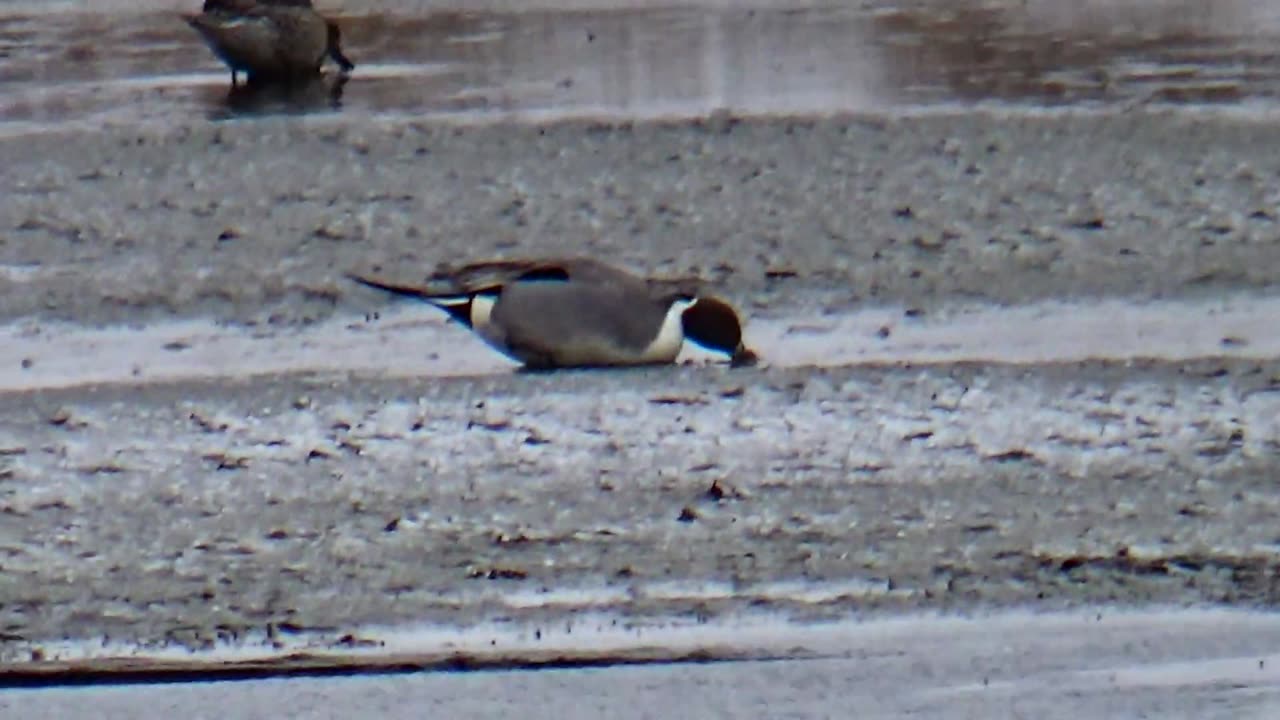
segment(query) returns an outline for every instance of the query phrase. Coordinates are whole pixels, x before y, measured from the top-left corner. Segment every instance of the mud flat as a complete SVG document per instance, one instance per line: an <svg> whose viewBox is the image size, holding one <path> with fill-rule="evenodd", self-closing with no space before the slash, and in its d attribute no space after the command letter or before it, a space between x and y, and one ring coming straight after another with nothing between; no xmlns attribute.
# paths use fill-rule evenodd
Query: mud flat
<svg viewBox="0 0 1280 720"><path fill-rule="evenodd" d="M1049 608L1160 603L1275 607L1280 586L1275 479L1280 451L1280 365L1260 311L1276 303L1278 158L1257 151L1280 140L1271 117L1243 112L928 112L825 117L485 124L297 118L163 128L121 127L0 139L0 317L6 321L0 416L0 653L12 665L97 657L90 647L141 653L245 643L289 653L296 642L355 643L362 627L408 622L467 627L499 619L523 627L550 627L588 612L634 623L769 610L790 621L830 620L906 610L974 611L1009 605ZM601 255L649 272L703 275L757 319L775 364L741 371L705 364L632 372L519 375L488 357L446 373L395 374L383 363L311 359L320 339L351 349L409 315L344 282L344 269L379 265L409 276L477 257L571 252ZM1134 311L1132 332L1082 333L1096 348L1046 340L1086 303ZM1028 333L992 333L982 353L949 351L968 316L1024 325ZM421 357L465 341L425 313ZM203 356L254 340L274 348L264 359ZM855 335L854 349L821 353L824 337ZM122 355L133 339L163 340Z"/></svg>
<svg viewBox="0 0 1280 720"><path fill-rule="evenodd" d="M11 662L58 638L206 648L228 638L266 638L279 626L296 633L402 621L468 624L492 618L548 623L586 611L631 617L742 612L765 605L797 621L921 607L956 609L1029 602L1045 608L1096 602L1274 604L1277 585L1274 477L1280 409L1280 366L1266 361L1207 361L1179 364L1152 361L1103 364L743 370L692 367L664 371L402 380L276 375L245 382L185 382L8 393L3 396L4 627Z"/></svg>
<svg viewBox="0 0 1280 720"><path fill-rule="evenodd" d="M279 119L219 126L201 125L157 131L115 128L89 135L21 137L0 141L3 175L0 318L132 323L175 315L280 324L304 322L376 305L340 277L345 269L383 264L411 277L440 263L504 254L587 253L607 257L651 273L702 274L762 316L779 307L836 311L878 304L935 306L959 299L1000 303L1106 295L1145 298L1272 289L1277 259L1274 182L1278 162L1256 151L1276 144L1280 131L1265 113L1035 113L995 111L715 122L503 124L474 127L418 122L348 126L333 118Z"/></svg>
<svg viewBox="0 0 1280 720"><path fill-rule="evenodd" d="M317 114L228 120L224 72L171 12L191 3L5 3L1 20L0 66L0 686L243 677L290 673L486 668L495 672L0 693L0 715L199 716L209 705L277 716L420 715L423 706L460 716L501 704L527 714L617 716L620 702L639 713L843 716L855 700L862 716L1275 717L1280 556L1280 337L1280 194L1273 49L1278 17L1268 3L1141 0L1064 13L1065 3L867 3L794 11L773 2L620 12L594 0L519 5L523 13L426 13L427 8L512 9L507 1L330 3L361 66L339 103L323 86ZM427 309L350 286L343 272L378 267L405 280L476 258L573 253L600 255L647 273L700 276L744 309L762 367L730 370L693 351L675 368L527 376Z"/></svg>

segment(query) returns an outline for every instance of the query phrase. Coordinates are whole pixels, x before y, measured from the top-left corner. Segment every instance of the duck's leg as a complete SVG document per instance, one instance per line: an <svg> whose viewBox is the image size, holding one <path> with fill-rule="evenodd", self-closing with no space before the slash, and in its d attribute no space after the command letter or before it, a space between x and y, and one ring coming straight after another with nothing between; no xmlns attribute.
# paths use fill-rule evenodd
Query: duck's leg
<svg viewBox="0 0 1280 720"><path fill-rule="evenodd" d="M341 32L339 27L334 21L327 21L326 25L328 34L326 46L326 54L340 68L340 72L346 74L350 73L356 66L345 55L341 49Z"/></svg>
<svg viewBox="0 0 1280 720"><path fill-rule="evenodd" d="M353 70L355 66L342 52L337 46L331 46L328 51L328 55L338 66L342 74L349 74Z"/></svg>

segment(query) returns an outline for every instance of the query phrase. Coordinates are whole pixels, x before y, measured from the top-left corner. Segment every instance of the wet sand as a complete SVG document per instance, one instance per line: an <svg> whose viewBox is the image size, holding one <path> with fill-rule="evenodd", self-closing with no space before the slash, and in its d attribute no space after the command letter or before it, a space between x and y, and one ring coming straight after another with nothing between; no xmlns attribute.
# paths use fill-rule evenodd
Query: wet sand
<svg viewBox="0 0 1280 720"><path fill-rule="evenodd" d="M901 106L787 115L731 110L698 93L690 107L581 107L563 117L524 113L398 115L365 109L212 123L179 101L137 122L87 129L77 109L35 130L15 120L0 142L0 658L9 670L162 653L259 649L271 656L358 644L371 628L411 623L464 631L497 623L519 634L572 625L587 617L648 627L758 615L793 624L913 613L1204 605L1273 609L1280 594L1275 476L1280 460L1280 355L1269 321L1279 300L1275 181L1280 161L1260 151L1280 141L1270 108L1131 106L1121 97L1066 108ZM744 308L765 367L732 370L697 355L675 369L523 375L432 313L349 285L343 271L379 267L408 279L473 258L570 252L604 256L644 272L702 277Z"/></svg>
<svg viewBox="0 0 1280 720"><path fill-rule="evenodd" d="M1280 635L1275 617L1216 611L1161 611L1150 613L1001 614L977 620L927 617L878 622L775 629L741 626L715 634L730 645L763 653L802 649L812 654L801 660L556 669L533 672L491 671L349 678L260 679L236 683L174 684L120 688L58 688L0 694L0 710L32 720L74 716L90 705L99 718L162 718L180 715L201 717L211 705L237 717L280 717L343 718L366 713L388 718L419 718L425 710L451 717L778 717L836 717L853 702L860 718L1032 717L1064 720L1081 717L1152 717L1200 720L1274 717L1280 706ZM707 636L698 628L677 633L626 633L636 640L681 647L687 637ZM528 645L557 646L565 640L550 636Z"/></svg>
<svg viewBox="0 0 1280 720"><path fill-rule="evenodd" d="M0 160L8 168L0 192L7 241L0 249L1 282L18 291L0 295L0 318L123 323L190 315L276 326L312 322L340 311L373 310L383 301L352 289L342 273L353 268L391 267L407 280L425 277L436 265L498 255L592 253L655 274L703 276L755 313L842 312L872 303L936 308L959 300L1004 303L1117 295L1138 299L1270 290L1275 282L1275 160L1256 151L1280 142L1280 129L1266 116L1194 112L1033 114L995 111L865 115L833 118L462 126L426 122L344 124L339 118L275 119L219 127L202 123L161 131L109 128L90 136L45 134L0 142Z"/></svg>
<svg viewBox="0 0 1280 720"><path fill-rule="evenodd" d="M6 602L1 614L10 661L57 637L201 648L229 638L261 639L281 624L300 632L400 621L469 624L499 616L521 622L549 622L584 611L643 617L691 613L728 615L765 606L795 620L924 607L959 609L1030 602L1046 608L1093 602L1271 604L1276 593L1275 469L1280 367L1270 361L1035 365L739 370L707 367L533 376L506 373L454 380L271 375L254 380L125 385L3 395Z"/></svg>

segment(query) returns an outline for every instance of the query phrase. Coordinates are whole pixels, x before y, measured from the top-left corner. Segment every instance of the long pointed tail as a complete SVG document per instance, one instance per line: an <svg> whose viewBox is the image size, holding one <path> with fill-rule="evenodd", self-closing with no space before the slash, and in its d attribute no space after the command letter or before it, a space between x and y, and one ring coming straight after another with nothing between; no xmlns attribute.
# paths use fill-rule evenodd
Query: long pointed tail
<svg viewBox="0 0 1280 720"><path fill-rule="evenodd" d="M420 286L405 284L395 283L347 272L346 277L351 280L362 285L399 295L417 298L435 304L446 303L455 296L429 292Z"/></svg>
<svg viewBox="0 0 1280 720"><path fill-rule="evenodd" d="M473 326L472 310L475 299L470 294L445 294L433 293L417 286L387 282L376 279L348 273L348 278L362 285L384 291L425 301L447 312L451 318L469 328ZM493 299L489 298L483 307L491 307Z"/></svg>

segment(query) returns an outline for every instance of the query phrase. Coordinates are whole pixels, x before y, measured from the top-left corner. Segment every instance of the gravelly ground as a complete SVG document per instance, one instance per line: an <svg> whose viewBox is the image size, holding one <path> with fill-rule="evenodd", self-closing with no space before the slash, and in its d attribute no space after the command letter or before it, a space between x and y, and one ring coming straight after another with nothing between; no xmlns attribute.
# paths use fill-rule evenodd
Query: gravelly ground
<svg viewBox="0 0 1280 720"><path fill-rule="evenodd" d="M1096 602L1203 602L1271 606L1280 590L1274 479L1280 409L1280 365L1204 362L1177 366L1155 363L1024 368L984 366L765 371L706 368L403 382L366 379L277 377L238 384L184 384L7 394L0 401L0 511L5 571L0 627L11 640L75 637L202 645L219 637L264 632L268 623L320 629L393 621L480 622L494 616L541 621L588 610L638 616L729 613L768 606L794 618L840 617L881 608L965 608L1027 602L1050 607Z"/></svg>
<svg viewBox="0 0 1280 720"><path fill-rule="evenodd" d="M1264 117L1144 113L993 116L982 112L911 117L880 115L835 119L652 124L453 127L418 123L344 125L318 118L151 130L110 129L87 140L58 135L0 140L0 290L0 317L134 322L170 314L295 323L352 307L342 270L380 264L422 276L437 264L505 254L590 253L656 273L700 272L752 306L818 304L840 310L861 302L943 303L959 298L1007 302L1104 293L1140 297L1272 287L1279 248L1275 207L1280 161L1256 150L1276 144L1279 129Z"/></svg>

